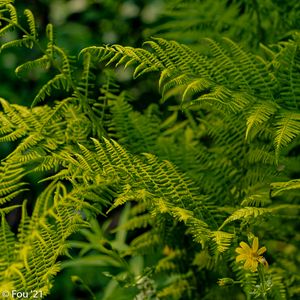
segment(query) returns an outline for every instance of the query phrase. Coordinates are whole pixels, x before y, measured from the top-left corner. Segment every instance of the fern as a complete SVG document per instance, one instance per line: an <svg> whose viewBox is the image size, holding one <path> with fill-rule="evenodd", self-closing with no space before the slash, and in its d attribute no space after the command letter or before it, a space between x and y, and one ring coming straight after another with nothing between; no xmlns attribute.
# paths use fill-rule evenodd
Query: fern
<svg viewBox="0 0 300 300"><path fill-rule="evenodd" d="M81 50L78 58L67 55L67 51L55 44L52 24L46 26L46 44L39 43L36 19L27 8L23 21L10 1L0 1L1 13L1 36L14 29L21 35L15 39L6 41L0 48L4 51L13 46L33 48L38 51L36 58L24 62L16 68L17 75L24 76L37 67L51 73L51 78L42 84L31 104L31 108L10 103L1 98L0 127L0 143L13 143L13 149L1 160L0 173L1 234L0 289L41 290L45 296L50 293L53 279L61 269L78 265L86 266L97 261L99 267L110 267L113 271L111 276L126 287L136 287L136 299L151 291L151 296L168 299L208 299L224 296L215 283L221 275L233 283L232 292L243 293L248 300L254 295L262 295L259 282L268 283L267 295L276 299L283 299L298 279L287 280L289 268L281 258L287 259L295 269L298 261L288 253L298 249L297 240L291 242L291 249L279 248L277 244L290 238L297 228L299 206L297 191L299 187L298 171L299 125L299 38L297 32L272 46L262 46L262 51L249 42L255 32L264 42L264 29L268 21L262 8L277 8L277 4L242 1L216 1L202 19L197 17L204 12L195 8L208 8L208 1L173 1L168 15L172 20L158 27L157 32L172 29L169 34L177 33L177 25L192 26L185 38L193 47L159 37L146 41L142 48L117 45L93 46ZM132 69L133 78L144 76L155 71L162 99L139 110L128 92L122 90L110 72L102 83L98 80L103 64ZM238 244L257 233L263 239L270 257L270 271L264 268L265 280L256 272L250 273L234 261L234 250ZM244 27L238 32L236 26L242 20L254 20L257 26L247 30L248 46L239 45L229 38L214 35L203 39L191 32L216 25L219 31L235 38L247 31ZM20 205L13 205L20 202L22 215L16 224L17 234L12 231L7 215L20 209ZM43 183L43 189L34 200L30 195L29 176L35 176L36 185ZM75 259L65 258L69 247L74 247ZM85 240L77 241L73 234L79 230ZM216 21L215 13L218 9L227 12ZM282 13L284 20L288 14L285 5ZM136 260L142 261L132 270ZM110 236L104 240L104 232ZM241 20L234 18L240 14ZM262 267L261 261L255 261Z"/></svg>
<svg viewBox="0 0 300 300"><path fill-rule="evenodd" d="M299 113L295 113L289 112L287 113L283 113L280 115L276 124L277 130L275 134L276 134L274 142L275 142L275 150L278 157L279 152L281 148L288 145L288 143L292 142L296 136L297 137L300 133L300 117Z"/></svg>
<svg viewBox="0 0 300 300"><path fill-rule="evenodd" d="M15 289L22 290L25 288L38 289L42 291L45 295L49 293L50 286L50 279L59 271L59 267L56 261L58 256L65 252L65 247L64 242L69 235L80 226L84 225L84 220L80 221L81 217L76 211L80 210L83 204L81 200L75 198L72 194L68 194L65 188L62 184L58 183L51 186L42 193L37 201L36 205L31 217L26 214L26 200L22 207L23 212L21 222L19 228L20 230L12 247L7 247L4 251L8 257L7 261L8 265L2 269L0 276L3 288L9 286ZM3 230L6 230L5 237L10 239L13 235L8 228L3 218L1 225ZM45 267L42 271L39 266L41 259ZM56 225L51 224L54 218ZM73 204L68 203L72 199ZM39 277L35 276L38 271ZM49 202L51 198L53 202Z"/></svg>

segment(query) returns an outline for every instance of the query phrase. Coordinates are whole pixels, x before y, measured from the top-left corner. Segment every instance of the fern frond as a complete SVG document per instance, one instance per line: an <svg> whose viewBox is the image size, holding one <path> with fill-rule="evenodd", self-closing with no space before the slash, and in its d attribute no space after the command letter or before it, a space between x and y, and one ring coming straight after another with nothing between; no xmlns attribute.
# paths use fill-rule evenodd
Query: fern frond
<svg viewBox="0 0 300 300"><path fill-rule="evenodd" d="M275 151L277 159L278 160L279 155L282 148L286 146L294 140L300 133L300 113L294 112L282 112L278 117L276 124L275 123L276 128L274 144L275 144Z"/></svg>
<svg viewBox="0 0 300 300"><path fill-rule="evenodd" d="M92 61L92 59L90 53L85 53L84 57L83 58L83 69L81 81L78 84L78 89L81 93L83 95L85 103L86 102L88 102L90 90L94 88L94 82L96 77L93 73L92 70L94 67Z"/></svg>
<svg viewBox="0 0 300 300"><path fill-rule="evenodd" d="M215 247L213 246L216 250L217 252L222 253L226 251L231 246L232 240L234 236L233 234L222 231L212 231L211 234L212 241L215 243Z"/></svg>
<svg viewBox="0 0 300 300"><path fill-rule="evenodd" d="M54 42L53 26L50 22L50 24L47 24L46 29L46 37L48 38L48 42L46 51L45 51L48 57L53 60L54 58L53 59L54 48L53 50Z"/></svg>
<svg viewBox="0 0 300 300"><path fill-rule="evenodd" d="M258 275L257 272L249 272L242 267L232 263L234 271L235 271L237 278L241 283L240 283L243 290L247 297L250 299L251 296L253 291L253 287L257 284Z"/></svg>
<svg viewBox="0 0 300 300"><path fill-rule="evenodd" d="M26 16L30 31L30 34L33 39L36 39L37 38L37 34L35 22L35 19L32 12L28 9L25 9L24 11L24 15Z"/></svg>
<svg viewBox="0 0 300 300"><path fill-rule="evenodd" d="M299 77L300 59L300 50L299 40L293 41L283 42L280 45L280 51L276 56L275 60L279 66L276 72L280 86L280 97L279 101L285 108L296 109L300 109L300 81Z"/></svg>
<svg viewBox="0 0 300 300"><path fill-rule="evenodd" d="M8 10L10 14L10 17L12 21L14 24L18 24L18 16L17 11L15 7L15 6L9 3L9 4L6 5L6 7Z"/></svg>
<svg viewBox="0 0 300 300"><path fill-rule="evenodd" d="M295 205L283 204L282 205L278 205L273 207L267 208L247 207L239 209L233 212L223 223L220 227L219 230L220 230L229 223L238 220L244 219L248 219L253 220L251 219L257 218L261 216L270 214L274 213L278 211L298 210L299 209L299 205Z"/></svg>
<svg viewBox="0 0 300 300"><path fill-rule="evenodd" d="M300 189L300 179L296 179L285 182L275 182L271 184L271 193L272 197L275 197L287 191L296 189Z"/></svg>
<svg viewBox="0 0 300 300"><path fill-rule="evenodd" d="M187 233L188 233L192 234L193 238L197 243L201 244L204 249L205 247L205 245L209 239L210 233L210 231L207 224L204 222L198 219L194 218L190 218L187 223L188 227Z"/></svg>
<svg viewBox="0 0 300 300"><path fill-rule="evenodd" d="M134 112L131 106L126 101L125 97L120 96L115 100L111 106L112 117L108 124L110 133L112 138L117 139L122 144L127 146L133 153L152 152L156 148L155 143L160 133L159 126L159 118L152 113L147 116L138 112Z"/></svg>
<svg viewBox="0 0 300 300"><path fill-rule="evenodd" d="M256 194L252 194L245 197L241 203L241 206L257 206L255 207L265 206L266 204L270 204L271 201L269 197L269 191L264 191L266 192L261 192Z"/></svg>
<svg viewBox="0 0 300 300"><path fill-rule="evenodd" d="M30 50L33 46L33 43L31 38L27 36L25 36L21 39L18 39L6 42L5 43L1 45L0 49L1 51L8 48L17 47L23 47L30 48Z"/></svg>
<svg viewBox="0 0 300 300"><path fill-rule="evenodd" d="M255 218L265 214L268 214L272 212L272 209L270 208L266 208L248 207L244 207L246 208L242 208L235 211L234 212L231 216L226 219L220 227L219 230L220 230L229 223L234 221L237 220L252 218Z"/></svg>
<svg viewBox="0 0 300 300"><path fill-rule="evenodd" d="M162 13L162 20L153 28L146 32L150 35L158 35L168 39L175 39L195 47L199 45L199 40L204 37L211 35L216 36L219 32L226 36L235 34L234 23L239 23L239 30L243 30L244 24L238 20L237 16L247 23L247 19L239 13L238 3L230 3L230 6L223 1L214 2L206 1L167 1L166 9ZM165 22L165 17L169 21ZM250 33L248 29L246 33ZM217 14L218 18L215 17Z"/></svg>
<svg viewBox="0 0 300 300"><path fill-rule="evenodd" d="M70 197L65 188L60 182L55 185L49 186L39 197L31 217L28 217L24 210L16 241L14 241L13 250L7 243L5 252L8 256L7 261L8 265L0 271L0 282L10 282L15 288L20 289L28 287L34 289L39 288L48 295L51 286L50 282L52 277L58 272L59 268L57 262L58 256L64 252L65 242L67 237L80 227L84 225L82 218L76 211L81 209L82 205L77 205L84 202L78 200L74 203L75 197ZM6 225L2 222L1 226L3 230L0 239L8 235L3 231ZM43 265L43 270L40 269L41 258ZM40 276L35 276L37 271ZM27 208L23 204L23 210Z"/></svg>
<svg viewBox="0 0 300 300"><path fill-rule="evenodd" d="M53 49L60 57L62 61L61 62L61 67L60 69L61 73L65 75L67 79L68 78L72 78L73 69L72 67L72 63L75 59L76 58L67 55L63 49L55 45L53 45Z"/></svg>
<svg viewBox="0 0 300 300"><path fill-rule="evenodd" d="M17 75L23 74L24 72L28 72L36 68L48 69L50 64L49 58L45 55L41 57L32 61L25 62L25 63L17 67L15 71Z"/></svg>
<svg viewBox="0 0 300 300"><path fill-rule="evenodd" d="M71 90L70 89L70 86L68 78L64 75L66 74L59 74L54 77L54 78L50 80L40 89L38 93L35 97L32 103L32 107L36 105L38 103L44 101L46 97L51 95L52 88L53 89L59 90L61 89L67 91Z"/></svg>
<svg viewBox="0 0 300 300"><path fill-rule="evenodd" d="M282 300L286 300L287 298L287 290L286 285L284 281L283 274L281 274L280 270L278 270L271 268L269 274L270 272L270 279L269 279L272 283L272 285L270 293L274 298L275 299Z"/></svg>
<svg viewBox="0 0 300 300"><path fill-rule="evenodd" d="M262 163L266 165L274 165L275 163L275 157L273 149L273 146L272 148L269 146L259 146L261 147L256 147L251 150L248 155L247 159L250 164L253 164Z"/></svg>
<svg viewBox="0 0 300 300"><path fill-rule="evenodd" d="M47 117L43 120L43 124L40 127L40 131L41 131L54 120L58 116L61 111L66 112L69 104L74 101L74 98L70 97L67 98L59 102L53 107L51 112L48 113Z"/></svg>
<svg viewBox="0 0 300 300"><path fill-rule="evenodd" d="M1 224L0 222L1 232L0 238L1 244L0 242L1 255L0 266L1 266L0 270L2 271L6 269L9 265L9 264L13 262L14 258L9 254L13 253L14 245L16 241L15 240L15 236L11 231L8 224L7 223L4 212L1 209Z"/></svg>
<svg viewBox="0 0 300 300"><path fill-rule="evenodd" d="M268 101L264 101L264 102L256 104L251 110L248 117L247 118L247 131L246 129L245 139L247 140L251 131L256 130L261 127L261 125L265 123L269 120L272 115L274 115L278 108L278 107L274 102Z"/></svg>
<svg viewBox="0 0 300 300"><path fill-rule="evenodd" d="M244 109L248 105L254 101L256 96L273 100L273 96L276 83L272 81L272 77L266 65L250 53L245 51L233 42L227 39L220 44L210 39L206 40L210 46L213 58L196 52L183 45L173 41L167 41L161 38L157 38L146 43L152 48L152 52L138 48L136 49L116 45L112 47L101 47L97 49L98 56L104 54L100 56L100 60L109 60L107 64L116 63L124 63L124 57L130 57L130 62L135 62L137 66L134 72L134 78L137 72L141 76L140 69L145 70L144 65L151 64L157 66L157 71L161 72L159 83L164 99L168 98L172 95L177 94L181 94L182 102L188 102L188 105L195 105L207 101L219 105L220 109L226 111L235 113ZM85 50L95 54L95 48L88 48ZM147 60L149 55L151 55L151 61ZM154 60L161 62L159 66Z"/></svg>
<svg viewBox="0 0 300 300"><path fill-rule="evenodd" d="M112 210L126 203L127 202L132 201L141 202L145 202L149 199L151 199L151 195L147 190L143 189L132 191L130 185L125 185L123 193L118 196L115 200L113 204L107 212L108 213ZM137 207L135 205L135 207L133 209ZM133 214L133 210L131 213Z"/></svg>
<svg viewBox="0 0 300 300"><path fill-rule="evenodd" d="M101 61L108 60L107 65L115 63L116 64L120 63L124 64L125 62L125 67L127 67L131 64L135 64L134 78L136 78L143 74L147 72L160 70L161 63L156 57L149 52L143 49L135 49L131 47L123 47L119 45L115 45L110 47L109 46L103 47L91 47L83 49L82 53L89 52L92 56L92 57L101 62Z"/></svg>

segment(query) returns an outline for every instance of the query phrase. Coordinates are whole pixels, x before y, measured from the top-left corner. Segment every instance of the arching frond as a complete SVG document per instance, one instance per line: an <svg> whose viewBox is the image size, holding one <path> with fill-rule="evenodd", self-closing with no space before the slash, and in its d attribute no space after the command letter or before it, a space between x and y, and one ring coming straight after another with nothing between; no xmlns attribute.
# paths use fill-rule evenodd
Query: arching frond
<svg viewBox="0 0 300 300"><path fill-rule="evenodd" d="M18 14L16 9L15 6L9 3L6 6L6 7L8 10L10 14L10 17L14 24L18 24ZM11 0L10 2L12 2Z"/></svg>
<svg viewBox="0 0 300 300"><path fill-rule="evenodd" d="M285 147L295 139L300 133L300 113L295 112L282 112L278 117L276 124L275 123L276 128L274 144L275 144L275 148L277 159L282 148Z"/></svg>
<svg viewBox="0 0 300 300"><path fill-rule="evenodd" d="M30 48L30 50L33 46L33 43L30 37L26 36L25 35L22 39L18 39L6 42L0 46L2 47L0 48L1 52L2 50L14 47L23 47Z"/></svg>
<svg viewBox="0 0 300 300"><path fill-rule="evenodd" d="M300 189L300 179L294 179L296 180L292 180L285 182L275 182L271 184L271 194L274 198L275 197L287 191L296 189Z"/></svg>
<svg viewBox="0 0 300 300"><path fill-rule="evenodd" d="M36 39L37 37L37 33L35 21L34 15L32 13L29 9L25 9L24 11L24 15L26 16L30 31L30 33L33 39Z"/></svg>
<svg viewBox="0 0 300 300"><path fill-rule="evenodd" d="M32 106L34 106L38 103L44 101L47 96L51 95L52 88L53 89L57 89L57 90L61 89L64 90L69 91L70 88L69 81L64 74L59 74L54 77L54 78L50 80L43 86L35 97L32 103Z"/></svg>
<svg viewBox="0 0 300 300"><path fill-rule="evenodd" d="M260 127L261 129L261 125L267 122L270 118L276 112L277 108L276 104L274 102L268 101L264 101L264 102L256 104L251 110L248 117L247 118L247 128L245 136L246 139L248 139L250 133L256 129Z"/></svg>
<svg viewBox="0 0 300 300"><path fill-rule="evenodd" d="M50 62L47 56L45 55L35 60L26 62L23 64L17 67L15 71L17 75L19 75L25 72L31 71L32 69L37 68L48 69L50 64Z"/></svg>
<svg viewBox="0 0 300 300"><path fill-rule="evenodd" d="M272 209L268 208L262 208L250 207L246 207L237 210L229 217L226 219L220 227L219 230L220 230L227 224L236 220L251 218L255 218L264 214L267 214L272 212Z"/></svg>
<svg viewBox="0 0 300 300"><path fill-rule="evenodd" d="M109 46L103 47L90 47L82 50L82 53L90 52L91 56L99 61L109 60L107 64L114 64L112 63L118 64L122 63L127 67L132 64L136 64L135 65L134 77L136 78L146 72L158 70L161 65L160 61L153 55L147 51L143 49L136 49L129 47L123 47L119 45L115 45L110 47Z"/></svg>

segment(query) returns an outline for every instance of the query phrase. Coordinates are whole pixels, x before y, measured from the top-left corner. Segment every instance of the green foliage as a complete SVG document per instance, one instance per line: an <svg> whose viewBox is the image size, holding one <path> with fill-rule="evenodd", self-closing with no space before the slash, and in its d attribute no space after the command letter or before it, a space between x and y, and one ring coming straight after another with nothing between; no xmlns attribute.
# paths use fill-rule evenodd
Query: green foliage
<svg viewBox="0 0 300 300"><path fill-rule="evenodd" d="M202 24L192 25L210 1L172 1L170 15L175 18L156 28L156 32L174 28L177 35L183 23L197 33L211 26L211 19L217 10L227 12L216 22L217 30L210 37L200 40L185 36L192 47L158 36L144 43L144 48L117 45L93 46L82 49L76 58L55 43L52 25L47 25L45 32L46 43L39 42L35 19L29 8L24 11L25 19L20 19L12 1L0 1L1 36L13 29L18 36L1 44L1 51L8 51L10 47L26 47L36 55L16 68L16 74L21 77L41 68L49 77L30 102L31 106L13 104L1 98L0 125L0 143L12 143L13 149L1 160L0 171L1 254L0 261L0 291L16 291L38 290L45 296L56 290L55 279L68 270L74 286L79 285L91 299L224 299L251 299L259 297L271 299L296 299L299 295L299 233L299 169L300 125L299 32L293 30L297 20L294 16L289 28L279 22L273 26L264 17L266 7L274 9L274 16L282 12L285 19L294 15L285 6L281 12L278 2L259 4L255 1L215 1ZM110 72L101 74L102 63L130 69L134 78L143 77L152 72L158 73L158 88L162 95L161 101L146 100L145 110L137 109L129 92L121 90ZM249 271L235 261L234 250L240 241L253 240L254 234L266 245L270 267L259 257L250 258L259 262L258 273ZM273 32L270 38L274 45L261 45L261 51L252 45L259 42L252 37L259 32L260 42L264 41L263 35L277 27L282 29L277 37ZM76 272L92 266L103 276L86 280ZM238 33L238 24L252 19L254 10L256 14L257 29L242 27L242 34ZM228 37L219 37L226 32L235 39L247 32L246 46L239 45ZM32 198L29 178L33 178L41 190ZM225 291L216 284L220 282L234 284ZM191 12L195 12L190 20L177 21Z"/></svg>
<svg viewBox="0 0 300 300"><path fill-rule="evenodd" d="M167 39L176 40L196 48L201 47L201 39L208 37L215 39L221 36L225 36L235 41L242 40L243 45L247 45L256 48L261 43L273 43L288 36L299 29L299 4L297 0L285 1L280 1L232 0L234 1L220 0L215 1L205 0L166 0L166 9L162 11L161 16L162 22L153 28L146 31L146 35L158 35Z"/></svg>

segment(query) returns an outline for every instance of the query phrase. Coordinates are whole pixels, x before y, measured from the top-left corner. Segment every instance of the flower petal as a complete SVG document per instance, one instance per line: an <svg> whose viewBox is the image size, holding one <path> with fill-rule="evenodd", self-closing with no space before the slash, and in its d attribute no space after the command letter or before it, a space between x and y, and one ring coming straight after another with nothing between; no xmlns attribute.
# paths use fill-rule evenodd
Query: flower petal
<svg viewBox="0 0 300 300"><path fill-rule="evenodd" d="M240 254L244 254L248 253L248 251L240 247L239 247L235 249L235 252Z"/></svg>
<svg viewBox="0 0 300 300"><path fill-rule="evenodd" d="M257 252L259 245L258 239L256 236L253 240L252 246L252 250L253 252Z"/></svg>
<svg viewBox="0 0 300 300"><path fill-rule="evenodd" d="M244 254L241 254L236 257L236 262L242 261L243 260L247 260L248 259L248 255Z"/></svg>
<svg viewBox="0 0 300 300"><path fill-rule="evenodd" d="M241 243L240 241L240 247L244 249L244 250L251 251L251 250L250 246L246 243L242 241Z"/></svg>
<svg viewBox="0 0 300 300"><path fill-rule="evenodd" d="M250 269L252 265L252 260L248 258L245 263L244 266L245 269Z"/></svg>
<svg viewBox="0 0 300 300"><path fill-rule="evenodd" d="M260 248L257 252L258 255L260 255L267 251L266 246L265 248L264 246Z"/></svg>

